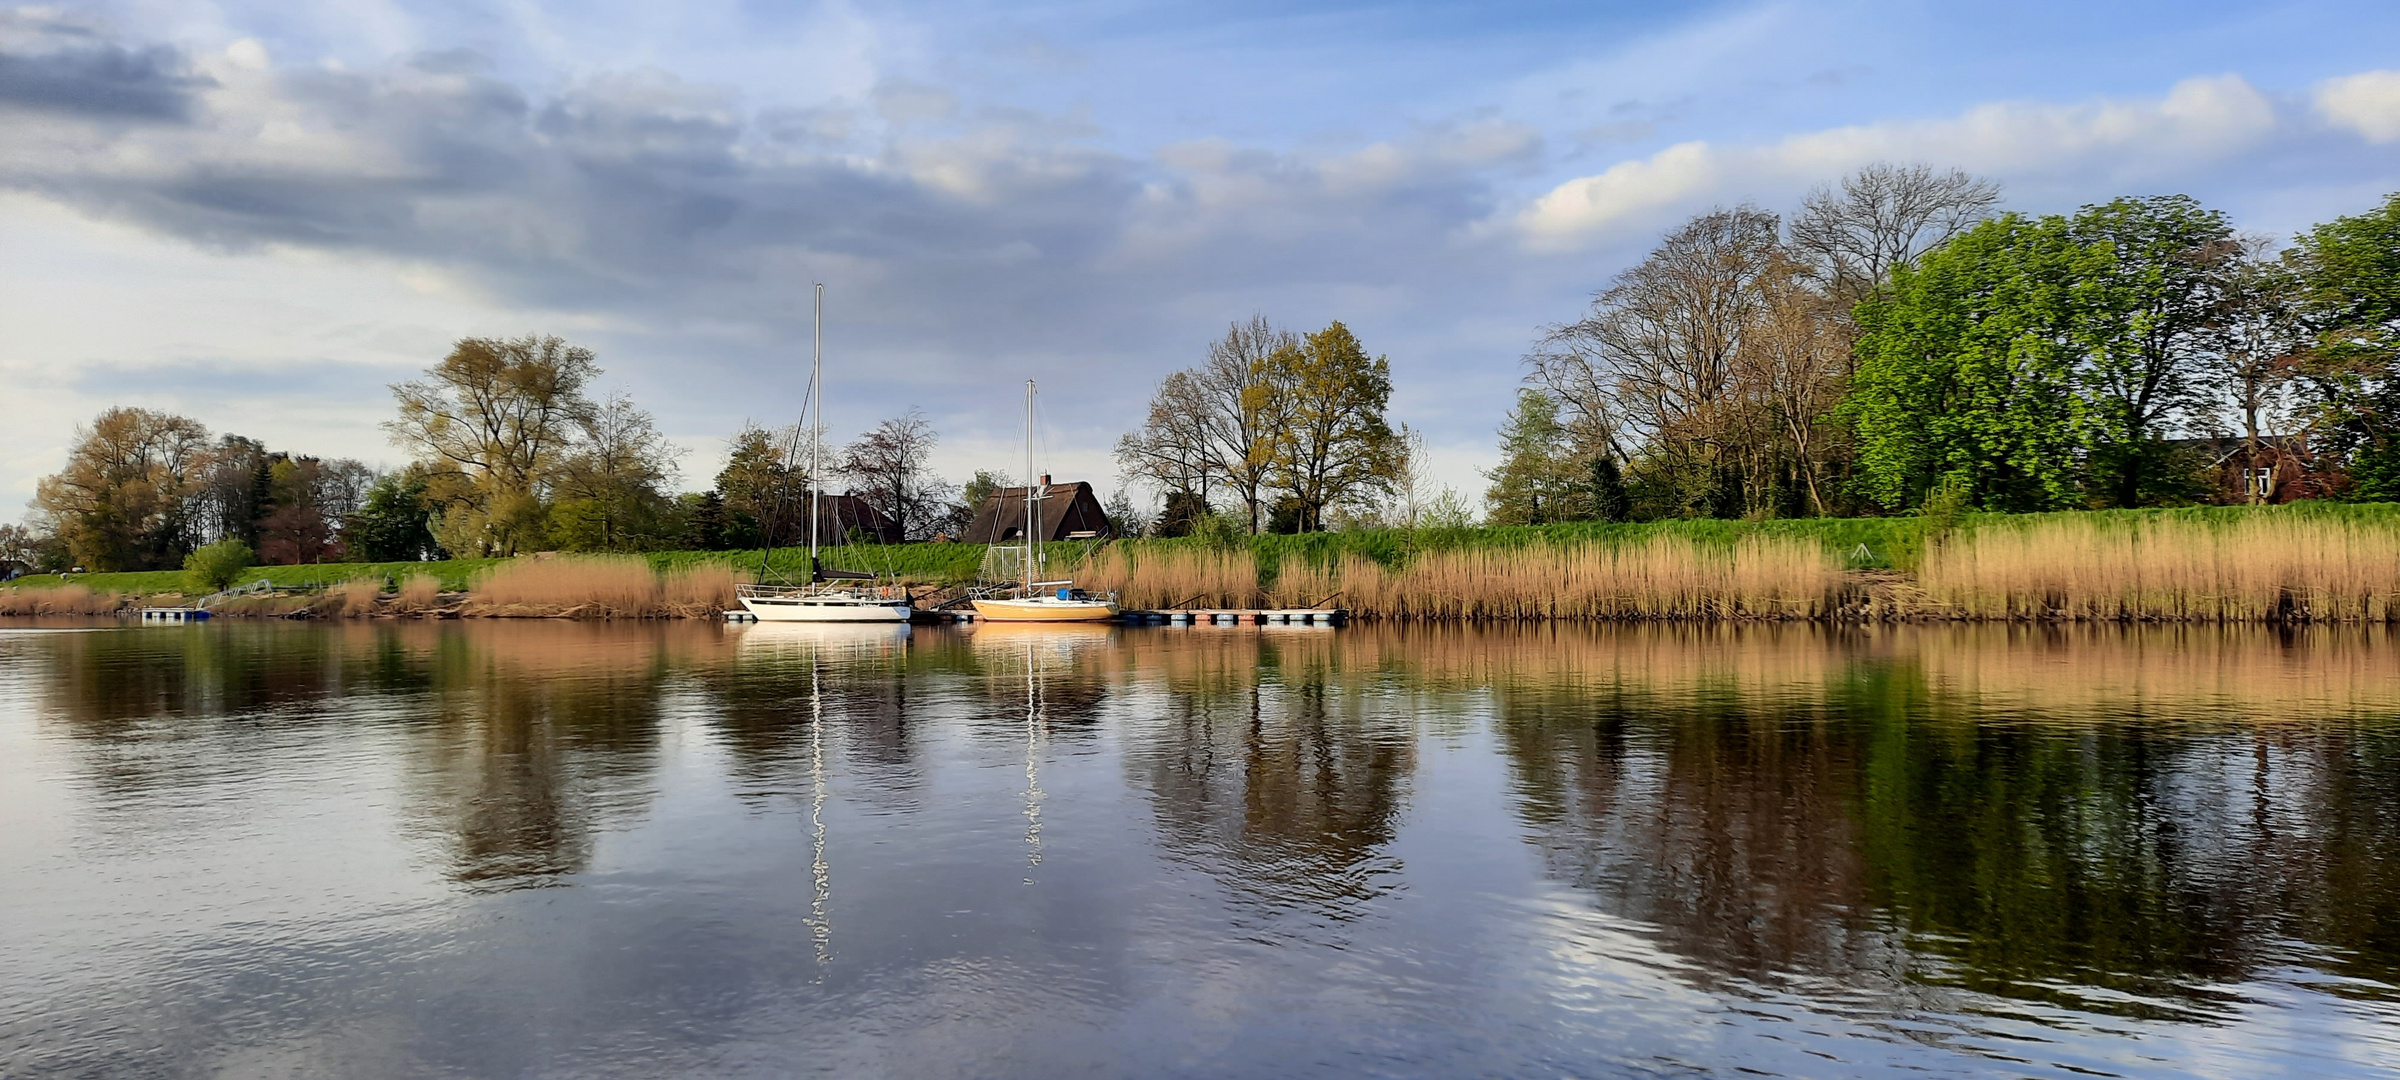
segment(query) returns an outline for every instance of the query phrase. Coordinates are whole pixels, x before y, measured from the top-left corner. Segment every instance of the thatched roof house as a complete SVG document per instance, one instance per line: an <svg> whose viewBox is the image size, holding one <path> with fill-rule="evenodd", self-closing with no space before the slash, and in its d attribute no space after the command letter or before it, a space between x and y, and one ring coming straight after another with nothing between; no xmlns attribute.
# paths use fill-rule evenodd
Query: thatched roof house
<svg viewBox="0 0 2400 1080"><path fill-rule="evenodd" d="M996 544L1022 541L1027 520L1027 500L1029 490L1041 496L1035 500L1038 535L1045 541L1115 537L1103 506L1087 482L1052 483L1046 474L1034 488L1012 487L997 489L976 508L973 520L959 539L966 543Z"/></svg>

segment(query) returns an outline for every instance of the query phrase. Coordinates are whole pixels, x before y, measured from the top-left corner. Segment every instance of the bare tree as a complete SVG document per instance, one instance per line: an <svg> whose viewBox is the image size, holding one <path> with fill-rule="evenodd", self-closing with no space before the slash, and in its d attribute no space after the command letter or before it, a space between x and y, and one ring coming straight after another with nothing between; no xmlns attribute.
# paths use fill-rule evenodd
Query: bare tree
<svg viewBox="0 0 2400 1080"><path fill-rule="evenodd" d="M1689 509L1719 511L1730 493L1723 490L1744 423L1737 365L1744 341L1766 305L1766 283L1779 258L1779 219L1770 212L1746 206L1703 214L1670 233L1643 262L1619 275L1578 322L1548 327L1529 358L1530 380L1563 401L1578 424L1611 452L1664 474Z"/></svg>
<svg viewBox="0 0 2400 1080"><path fill-rule="evenodd" d="M1421 432L1402 423L1398 434L1399 442L1391 484L1392 493L1387 516L1390 526L1416 529L1442 491L1432 472L1430 456Z"/></svg>
<svg viewBox="0 0 2400 1080"><path fill-rule="evenodd" d="M2215 361L2210 381L2222 386L2226 401L2242 420L2245 472L2255 474L2261 469L2261 423L2287 417L2290 391L2309 340L2301 314L2305 303L2304 283L2289 265L2273 257L2273 240L2260 235L2240 238L2240 254L2221 269L2222 288L2209 326ZM2265 498L2255 481L2244 486L2247 500L2255 504Z"/></svg>
<svg viewBox="0 0 2400 1080"><path fill-rule="evenodd" d="M1957 169L1937 170L1925 164L1874 163L1841 180L1838 186L1821 185L1810 192L1790 224L1790 245L1815 271L1832 297L1844 306L1857 303L1894 271L1988 217L2001 198L1998 184Z"/></svg>
<svg viewBox="0 0 2400 1080"><path fill-rule="evenodd" d="M938 440L930 424L917 409L912 408L901 416L883 421L845 448L834 471L861 483L864 498L899 527L904 538L928 535L946 516L945 500L953 488L946 482L925 473L926 460Z"/></svg>
<svg viewBox="0 0 2400 1080"><path fill-rule="evenodd" d="M1802 267L1781 258L1762 280L1763 300L1737 358L1743 395L1757 404L1757 415L1772 418L1776 428L1751 475L1758 476L1784 462L1807 493L1814 514L1831 513L1825 493L1827 461L1842 434L1830 417L1848 389L1849 345L1841 314L1825 295L1809 287Z"/></svg>
<svg viewBox="0 0 2400 1080"><path fill-rule="evenodd" d="M1198 372L1186 371L1168 375L1154 395L1144 426L1121 437L1114 453L1121 467L1163 494L1195 496L1205 503L1213 483L1222 481L1223 468L1212 452L1207 413L1213 405Z"/></svg>

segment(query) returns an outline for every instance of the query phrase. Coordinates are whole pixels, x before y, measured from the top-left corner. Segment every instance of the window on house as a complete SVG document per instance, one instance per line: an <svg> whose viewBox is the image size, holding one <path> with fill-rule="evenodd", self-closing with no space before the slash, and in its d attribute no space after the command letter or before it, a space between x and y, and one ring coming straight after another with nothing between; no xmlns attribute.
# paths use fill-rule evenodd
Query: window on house
<svg viewBox="0 0 2400 1080"><path fill-rule="evenodd" d="M2263 498L2272 496L2274 489L2274 471L2271 467L2262 469L2243 469L2242 474L2245 493Z"/></svg>

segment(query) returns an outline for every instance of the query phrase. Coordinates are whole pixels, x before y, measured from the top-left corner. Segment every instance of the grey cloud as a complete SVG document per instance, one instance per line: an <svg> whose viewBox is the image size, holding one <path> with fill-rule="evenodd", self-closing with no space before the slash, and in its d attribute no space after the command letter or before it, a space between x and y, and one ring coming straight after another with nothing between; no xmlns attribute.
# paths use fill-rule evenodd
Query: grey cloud
<svg viewBox="0 0 2400 1080"><path fill-rule="evenodd" d="M903 124L921 120L942 119L954 114L959 106L956 95L944 88L897 77L882 79L871 92L877 114L890 123Z"/></svg>
<svg viewBox="0 0 2400 1080"><path fill-rule="evenodd" d="M1119 426L1166 368L1186 363L1230 319L1261 311L1299 324L1345 318L1405 365L1411 350L1391 336L1445 321L1420 298L1465 287L1527 327L1565 311L1590 282L1573 280L1560 307L1515 314L1549 297L1510 278L1501 248L1463 237L1497 200L1482 172L1524 151L1525 137L1478 122L1427 127L1415 140L1347 154L1279 154L1226 146L1137 155L1099 148L1086 121L994 107L963 113L947 90L886 81L875 104L887 114L947 116L940 135L861 131L863 117L840 106L748 116L725 91L650 71L605 75L535 99L465 57L420 58L382 70L287 69L260 75L278 121L297 116L301 141L262 150L260 116L237 115L257 94L228 95L170 141L154 131L101 129L65 153L9 155L10 119L0 114L0 183L219 248L277 244L359 251L432 265L520 310L601 316L611 329L586 335L613 371L667 416L773 415L793 341L805 340L807 281L834 283L829 343L859 365L844 371L864 409L920 403L937 417L983 414L982 393L1030 374L1072 377L1075 397L1098 406L1073 422ZM122 170L126 159L171 163L164 172ZM537 330L542 326L458 327L459 334ZM1440 405L1468 407L1475 393L1450 393ZM1105 447L1114 432L1072 433Z"/></svg>
<svg viewBox="0 0 2400 1080"><path fill-rule="evenodd" d="M187 74L179 53L164 46L133 50L111 44L38 53L0 53L0 105L98 118L168 121L187 120L193 107L193 91L211 81Z"/></svg>

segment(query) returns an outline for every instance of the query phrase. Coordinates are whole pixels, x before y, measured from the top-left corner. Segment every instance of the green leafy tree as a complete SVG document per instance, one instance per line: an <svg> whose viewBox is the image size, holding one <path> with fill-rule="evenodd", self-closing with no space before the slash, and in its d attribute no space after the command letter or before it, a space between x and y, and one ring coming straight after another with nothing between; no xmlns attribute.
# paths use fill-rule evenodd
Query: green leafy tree
<svg viewBox="0 0 2400 1080"><path fill-rule="evenodd" d="M1588 459L1590 493L1593 519L1602 522L1623 522L1630 518L1631 499L1622 471L1614 457L1604 452Z"/></svg>
<svg viewBox="0 0 2400 1080"><path fill-rule="evenodd" d="M2012 512L2060 508L2078 503L2085 406L2077 392L2078 342L2075 288L2111 253L2077 244L2064 217L2030 219L2011 214L1985 222L1895 273L1887 288L1859 307L1858 369L1842 412L1855 425L1858 443L1857 478L1866 495L1890 507L1917 506L1938 483L1954 477L1973 506Z"/></svg>
<svg viewBox="0 0 2400 1080"><path fill-rule="evenodd" d="M2329 454L2350 454L2354 497L2376 500L2400 499L2400 192L2375 209L2322 224L2299 237L2287 258L2302 283L2301 311L2314 340L2301 370Z"/></svg>
<svg viewBox="0 0 2400 1080"><path fill-rule="evenodd" d="M1386 417L1391 388L1389 359L1369 356L1352 333L1338 321L1298 342L1280 347L1259 361L1262 377L1254 383L1244 403L1275 406L1273 457L1275 481L1293 499L1296 531L1321 531L1328 508L1348 501L1370 499L1388 492L1399 470L1401 443Z"/></svg>
<svg viewBox="0 0 2400 1080"><path fill-rule="evenodd" d="M665 491L675 478L674 449L656 429L652 416L620 394L599 404L578 420L581 431L574 453L560 466L553 488L558 501L549 524L552 541L567 551L641 551L665 549L681 541L684 529L675 499Z"/></svg>
<svg viewBox="0 0 2400 1080"><path fill-rule="evenodd" d="M432 511L426 500L428 481L422 469L410 469L380 477L368 488L362 504L346 524L343 532L352 554L369 562L416 561L438 557L441 553L430 526Z"/></svg>
<svg viewBox="0 0 2400 1080"><path fill-rule="evenodd" d="M254 553L248 545L237 539L227 538L198 548L185 558L183 568L192 586L214 592L226 590L255 562Z"/></svg>
<svg viewBox="0 0 2400 1080"><path fill-rule="evenodd" d="M2082 208L2067 225L2070 241L2083 249L2070 306L2074 343L2082 354L2081 375L2088 407L2092 481L2097 501L2118 506L2142 505L2154 488L2172 484L2166 430L2204 403L2202 377L2219 344L2213 328L2225 294L2228 269L2236 264L2241 251L2225 215L2183 195L2121 199Z"/></svg>
<svg viewBox="0 0 2400 1080"><path fill-rule="evenodd" d="M805 460L801 457L803 435L796 427L774 430L747 423L730 439L727 464L716 477L715 488L724 500L727 515L726 536L728 546L736 548L780 546L805 532L805 500L809 485Z"/></svg>
<svg viewBox="0 0 2400 1080"><path fill-rule="evenodd" d="M1555 399L1541 390L1526 388L1519 391L1517 407L1509 413L1500 433L1502 462L1484 475L1492 482L1485 494L1488 521L1497 525L1541 524L1566 519L1567 495L1574 487L1567 455L1567 434Z"/></svg>
<svg viewBox="0 0 2400 1080"><path fill-rule="evenodd" d="M713 489L706 492L688 493L680 497L685 528L685 543L694 550L726 550L726 511L722 496Z"/></svg>

